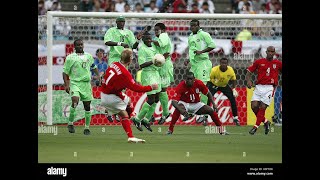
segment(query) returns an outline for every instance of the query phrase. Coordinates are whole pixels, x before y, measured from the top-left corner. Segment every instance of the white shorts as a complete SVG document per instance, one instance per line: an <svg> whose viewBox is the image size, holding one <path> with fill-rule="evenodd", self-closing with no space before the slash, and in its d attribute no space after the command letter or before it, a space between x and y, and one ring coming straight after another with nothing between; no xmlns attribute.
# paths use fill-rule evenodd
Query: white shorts
<svg viewBox="0 0 320 180"><path fill-rule="evenodd" d="M123 93L123 94L125 97L123 101L120 97L113 94L105 94L101 92L101 106L104 106L108 112L108 115L118 114L120 111L125 110L130 100L130 99L127 95Z"/></svg>
<svg viewBox="0 0 320 180"><path fill-rule="evenodd" d="M179 101L178 104L182 104L185 108L187 112L191 114L195 114L199 109L205 105L203 102L193 103L187 103L183 101Z"/></svg>
<svg viewBox="0 0 320 180"><path fill-rule="evenodd" d="M269 106L271 102L274 95L274 86L272 85L256 85L254 91L253 90L253 95L251 101L260 101Z"/></svg>

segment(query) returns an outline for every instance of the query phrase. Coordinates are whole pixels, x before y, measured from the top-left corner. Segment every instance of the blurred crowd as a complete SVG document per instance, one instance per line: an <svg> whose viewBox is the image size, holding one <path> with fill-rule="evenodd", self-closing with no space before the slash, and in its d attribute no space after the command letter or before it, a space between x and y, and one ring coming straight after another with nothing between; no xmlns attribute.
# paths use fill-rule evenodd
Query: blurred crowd
<svg viewBox="0 0 320 180"><path fill-rule="evenodd" d="M150 13L206 13L210 14L215 13L216 9L214 3L215 0L81 0L75 3L76 9L72 9L74 10L86 12L126 12L143 13L141 12ZM230 7L226 8L233 13L246 14L282 14L282 0L225 0L230 2ZM63 4L63 0L38 0L38 15L45 15L47 11L61 11Z"/></svg>
<svg viewBox="0 0 320 180"><path fill-rule="evenodd" d="M231 5L232 11L233 13L248 14L282 14L282 0L231 0Z"/></svg>

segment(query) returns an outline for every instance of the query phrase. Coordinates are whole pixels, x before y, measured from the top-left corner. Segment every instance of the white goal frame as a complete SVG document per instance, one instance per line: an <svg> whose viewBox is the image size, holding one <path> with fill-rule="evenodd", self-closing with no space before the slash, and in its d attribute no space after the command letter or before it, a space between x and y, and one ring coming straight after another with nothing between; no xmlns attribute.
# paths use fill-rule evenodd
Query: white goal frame
<svg viewBox="0 0 320 180"><path fill-rule="evenodd" d="M206 14L184 13L129 13L107 12L78 12L56 11L48 11L47 14L47 65L48 69L47 90L47 125L52 125L53 121L52 117L53 113L52 109L53 103L53 90L52 86L53 84L52 80L53 56L52 52L53 42L53 17L97 17L104 18L102 17L115 18L119 16L119 15L123 15L124 17L133 18L150 18L173 19L191 19L195 18L200 20L203 19L282 19L282 14Z"/></svg>

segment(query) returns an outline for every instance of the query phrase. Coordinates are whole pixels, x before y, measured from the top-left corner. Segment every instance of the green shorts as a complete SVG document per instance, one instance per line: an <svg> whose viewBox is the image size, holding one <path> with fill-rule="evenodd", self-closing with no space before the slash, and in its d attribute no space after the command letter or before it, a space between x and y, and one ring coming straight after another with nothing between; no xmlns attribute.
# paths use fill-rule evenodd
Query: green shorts
<svg viewBox="0 0 320 180"><path fill-rule="evenodd" d="M92 101L93 99L92 87L90 81L86 82L70 81L70 93L71 97L76 96L76 97L80 97L80 101Z"/></svg>
<svg viewBox="0 0 320 180"><path fill-rule="evenodd" d="M195 78L200 80L205 83L209 81L210 81L210 74L212 67L212 62L209 60L205 60L195 63L191 63L191 72L193 72L195 76Z"/></svg>
<svg viewBox="0 0 320 180"><path fill-rule="evenodd" d="M166 60L165 64L161 67L159 68L159 72L161 79L161 86L162 88L166 88L170 86L171 82L174 82L173 69L173 64L171 60Z"/></svg>
<svg viewBox="0 0 320 180"><path fill-rule="evenodd" d="M158 71L146 71L142 70L141 75L141 82L143 86L145 86L153 84L158 84L158 88L157 90L153 90L148 92L147 93L146 91L147 95L155 94L161 91L161 86L160 81L161 79Z"/></svg>

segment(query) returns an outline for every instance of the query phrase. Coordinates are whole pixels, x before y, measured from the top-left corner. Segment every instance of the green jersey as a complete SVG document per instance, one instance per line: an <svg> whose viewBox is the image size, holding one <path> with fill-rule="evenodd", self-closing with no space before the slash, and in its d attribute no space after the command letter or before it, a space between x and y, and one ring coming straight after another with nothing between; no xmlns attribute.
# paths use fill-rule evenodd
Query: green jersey
<svg viewBox="0 0 320 180"><path fill-rule="evenodd" d="M167 33L161 33L158 39L158 37L153 38L158 42L160 46L155 46L157 50L160 54L171 53L172 47L171 39L170 38ZM168 59L167 57L166 61L171 60L171 56L168 56Z"/></svg>
<svg viewBox="0 0 320 180"><path fill-rule="evenodd" d="M209 60L209 57L208 52L197 55L193 52L199 50L200 51L205 49L209 47L214 48L217 46L215 44L209 33L205 32L201 29L200 28L196 35L195 33L194 35L192 32L188 38L189 52L190 63L196 63L201 61L204 60Z"/></svg>
<svg viewBox="0 0 320 180"><path fill-rule="evenodd" d="M105 34L104 39L104 43L109 42L107 41L118 42L122 42L128 44L131 49L136 41L134 34L133 33L133 32L128 29L124 28L123 30L117 28L117 27L113 27L109 29L108 30ZM110 48L108 60L108 64L109 66L112 62L116 62L120 61L121 54L124 48L123 46L110 46Z"/></svg>
<svg viewBox="0 0 320 180"><path fill-rule="evenodd" d="M159 73L161 77L161 87L165 88L169 86L171 82L174 82L173 71L173 64L171 60L171 56L167 56L165 64L161 67L159 69ZM158 42L160 46L155 46L157 50L157 53L163 54L167 53L171 53L172 47L172 45L171 40L167 33L161 33L159 37L155 37L155 40L158 41Z"/></svg>
<svg viewBox="0 0 320 180"><path fill-rule="evenodd" d="M66 59L63 69L63 72L67 74L69 77L71 81L73 81L77 82L82 81L89 82L91 79L91 69L97 68L95 64L94 63L94 59L91 54L85 52L82 54L73 53L67 56Z"/></svg>
<svg viewBox="0 0 320 180"><path fill-rule="evenodd" d="M154 46L148 47L143 42L138 52L138 62L140 66L142 64L149 61L152 61L152 59L157 52L156 48ZM158 67L154 65L150 65L150 66L143 68L143 71L158 71L159 67Z"/></svg>

